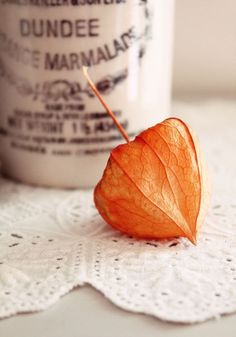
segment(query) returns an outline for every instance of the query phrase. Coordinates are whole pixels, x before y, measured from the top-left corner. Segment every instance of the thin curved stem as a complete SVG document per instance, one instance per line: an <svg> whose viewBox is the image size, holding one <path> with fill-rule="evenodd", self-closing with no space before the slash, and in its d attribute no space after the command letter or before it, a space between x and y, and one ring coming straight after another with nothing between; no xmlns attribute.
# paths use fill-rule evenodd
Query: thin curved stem
<svg viewBox="0 0 236 337"><path fill-rule="evenodd" d="M119 131L127 143L131 142L130 141L128 136L124 129L116 118L112 111L111 110L108 106L103 98L94 84L90 78L88 74L88 69L87 67L83 67L83 73L89 84L91 88L107 112L114 122Z"/></svg>

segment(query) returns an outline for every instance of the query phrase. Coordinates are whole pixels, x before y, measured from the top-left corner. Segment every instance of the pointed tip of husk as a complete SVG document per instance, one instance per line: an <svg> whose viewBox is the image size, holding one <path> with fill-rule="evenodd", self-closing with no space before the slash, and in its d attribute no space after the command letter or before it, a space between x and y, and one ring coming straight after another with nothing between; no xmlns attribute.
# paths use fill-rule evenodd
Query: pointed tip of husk
<svg viewBox="0 0 236 337"><path fill-rule="evenodd" d="M196 246L197 245L197 241L196 234L192 234L192 235L187 237L190 242L194 245Z"/></svg>

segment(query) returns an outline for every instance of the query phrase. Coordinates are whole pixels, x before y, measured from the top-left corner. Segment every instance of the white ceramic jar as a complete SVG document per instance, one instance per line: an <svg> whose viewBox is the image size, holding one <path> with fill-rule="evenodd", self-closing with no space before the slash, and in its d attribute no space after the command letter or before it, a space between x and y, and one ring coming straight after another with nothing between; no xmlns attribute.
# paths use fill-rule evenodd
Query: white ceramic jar
<svg viewBox="0 0 236 337"><path fill-rule="evenodd" d="M91 91L82 73L82 65L90 66L90 75L101 93L129 135L131 139L142 130L164 119L169 114L171 87L171 59L174 0L0 0L0 154L3 172L10 177L31 184L69 188L94 186L101 176L111 149L123 141L113 123Z"/></svg>

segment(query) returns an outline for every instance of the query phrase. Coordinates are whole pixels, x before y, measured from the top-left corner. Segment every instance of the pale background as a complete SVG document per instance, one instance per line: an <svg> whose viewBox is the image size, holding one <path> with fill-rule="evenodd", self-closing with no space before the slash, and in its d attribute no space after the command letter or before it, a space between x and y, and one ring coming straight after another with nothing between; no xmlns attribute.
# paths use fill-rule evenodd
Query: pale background
<svg viewBox="0 0 236 337"><path fill-rule="evenodd" d="M196 95L213 96L219 95L232 96L236 96L236 0L176 0L175 29L174 63L173 68L173 87L175 97Z"/></svg>
<svg viewBox="0 0 236 337"><path fill-rule="evenodd" d="M173 85L175 97L205 96L209 97L214 96L220 97L236 95L236 0L176 0L175 37L173 75L174 73ZM220 337L224 336L231 337L236 337L236 315L230 315L218 320L212 320L204 324L190 325L183 325L167 324L149 316L138 315L121 310L114 306L99 293L88 287L79 288L72 292L48 310L40 313L29 315L19 315L0 322L0 337L22 336L27 337L76 337L80 336L87 337L99 336L128 337L139 336L194 337L203 336Z"/></svg>

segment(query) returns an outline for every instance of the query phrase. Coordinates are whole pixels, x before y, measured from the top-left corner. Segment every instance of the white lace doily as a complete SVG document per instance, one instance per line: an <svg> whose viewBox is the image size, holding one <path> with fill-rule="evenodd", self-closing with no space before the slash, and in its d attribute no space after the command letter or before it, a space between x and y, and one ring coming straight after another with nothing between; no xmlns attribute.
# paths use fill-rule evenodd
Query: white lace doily
<svg viewBox="0 0 236 337"><path fill-rule="evenodd" d="M116 232L103 222L93 205L91 191L64 191L36 188L14 183L2 178L0 182L0 318L18 313L45 309L76 286L87 283L98 289L108 298L120 307L131 311L147 313L164 320L180 322L198 322L224 314L236 311L236 159L235 155L236 141L236 103L219 103L203 104L195 106L179 104L175 107L176 111L183 111L182 117L189 121L199 135L213 178L214 189L212 203L209 213L198 239L198 246L194 246L185 239L166 241L139 241Z"/></svg>

